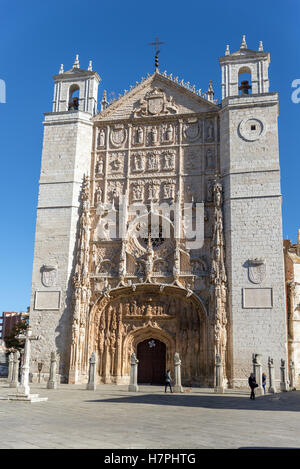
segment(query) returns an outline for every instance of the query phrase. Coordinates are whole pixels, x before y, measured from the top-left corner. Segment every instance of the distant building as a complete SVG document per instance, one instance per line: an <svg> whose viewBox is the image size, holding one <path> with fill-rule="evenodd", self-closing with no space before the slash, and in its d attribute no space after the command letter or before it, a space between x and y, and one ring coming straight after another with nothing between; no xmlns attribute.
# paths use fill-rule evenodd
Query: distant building
<svg viewBox="0 0 300 469"><path fill-rule="evenodd" d="M285 267L286 289L287 312L288 334L288 352L289 360L294 362L295 366L296 387L300 386L300 228L298 231L297 244L292 244L290 240L284 240L284 253Z"/></svg>
<svg viewBox="0 0 300 469"><path fill-rule="evenodd" d="M3 312L3 315L1 319L0 328L1 326L0 335L0 340L5 340L5 337L10 335L11 332L14 326L25 319L29 319L29 312Z"/></svg>

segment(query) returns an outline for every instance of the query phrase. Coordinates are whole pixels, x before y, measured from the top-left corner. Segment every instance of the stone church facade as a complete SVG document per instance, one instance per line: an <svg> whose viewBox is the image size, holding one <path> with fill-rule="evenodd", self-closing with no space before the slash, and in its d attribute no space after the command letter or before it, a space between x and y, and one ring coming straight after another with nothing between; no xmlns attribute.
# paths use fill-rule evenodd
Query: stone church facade
<svg viewBox="0 0 300 469"><path fill-rule="evenodd" d="M285 270L286 290L287 312L288 334L288 347L289 367L293 364L295 371L295 384L298 388L300 384L300 228L298 231L296 244L292 244L290 240L284 240L284 252Z"/></svg>
<svg viewBox="0 0 300 469"><path fill-rule="evenodd" d="M278 94L269 91L268 68L271 56L260 45L258 52L248 48L244 37L240 49L233 53L227 48L224 56L219 59L222 75L222 101L217 103L211 81L206 93L157 69L113 102L108 103L104 92L100 112L97 111L97 93L100 77L89 64L88 70L81 69L77 56L72 69L54 76L53 111L45 114L43 148L38 205L30 314L30 326L41 339L33 344L31 369L35 380L42 361L46 372L52 350L57 350L60 358L60 374L66 383L86 382L89 356L97 352L98 382L120 384L129 382L131 352L135 352L139 361L139 381L156 383L166 368L173 369L174 352L179 353L182 363L182 380L185 385L214 386L216 356L221 357L224 386L237 387L246 386L253 353L259 353L266 364L270 355L279 371L280 361L287 355L284 273L282 246L280 174L278 148ZM192 226L202 226L202 242L189 242L187 218ZM245 85L239 94L239 76L245 73L250 75L252 92Z"/></svg>

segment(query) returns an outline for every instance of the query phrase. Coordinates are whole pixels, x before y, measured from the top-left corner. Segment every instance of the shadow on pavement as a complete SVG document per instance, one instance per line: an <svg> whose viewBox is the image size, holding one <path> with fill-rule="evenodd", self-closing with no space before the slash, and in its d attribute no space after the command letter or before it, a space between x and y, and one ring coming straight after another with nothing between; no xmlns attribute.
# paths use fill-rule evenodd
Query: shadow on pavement
<svg viewBox="0 0 300 469"><path fill-rule="evenodd" d="M128 403L129 404L141 404L173 406L179 406L200 408L220 409L255 410L300 412L300 391L283 393L272 395L261 396L253 400L245 396L229 396L217 395L203 396L172 394L160 394L162 395L146 394L141 395L137 394L121 397L84 401L87 402L99 402L99 404L111 403L120 404Z"/></svg>

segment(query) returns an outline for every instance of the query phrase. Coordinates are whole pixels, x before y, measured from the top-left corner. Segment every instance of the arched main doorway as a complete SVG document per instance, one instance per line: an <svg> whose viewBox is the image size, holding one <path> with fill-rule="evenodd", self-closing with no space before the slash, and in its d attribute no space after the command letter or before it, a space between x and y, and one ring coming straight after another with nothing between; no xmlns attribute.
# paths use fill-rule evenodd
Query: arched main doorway
<svg viewBox="0 0 300 469"><path fill-rule="evenodd" d="M158 340L153 338L149 338L137 344L137 357L139 361L138 368L138 383L157 384L163 384L166 367L166 345L162 342Z"/></svg>

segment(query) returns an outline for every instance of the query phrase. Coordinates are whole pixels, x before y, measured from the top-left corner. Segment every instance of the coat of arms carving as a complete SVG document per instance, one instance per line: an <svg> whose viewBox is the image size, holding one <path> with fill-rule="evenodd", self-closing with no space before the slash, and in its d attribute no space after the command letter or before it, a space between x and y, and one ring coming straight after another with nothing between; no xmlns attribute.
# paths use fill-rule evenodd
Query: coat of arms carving
<svg viewBox="0 0 300 469"><path fill-rule="evenodd" d="M191 120L186 122L183 127L183 131L185 139L190 142L193 142L199 139L201 135L201 130L200 123L197 118L196 120Z"/></svg>
<svg viewBox="0 0 300 469"><path fill-rule="evenodd" d="M139 102L139 107L134 112L134 117L151 116L170 114L174 114L178 111L176 106L172 97L167 98L165 92L161 89L156 87L147 93Z"/></svg>
<svg viewBox="0 0 300 469"><path fill-rule="evenodd" d="M126 130L123 125L115 125L112 129L110 134L110 138L111 144L115 147L121 147L125 142L127 134Z"/></svg>
<svg viewBox="0 0 300 469"><path fill-rule="evenodd" d="M42 267L41 272L42 270L42 284L46 287L51 287L55 285L56 284L57 272L57 266L52 265L48 265L44 264Z"/></svg>
<svg viewBox="0 0 300 469"><path fill-rule="evenodd" d="M249 278L252 283L259 284L263 282L266 276L266 261L263 259L254 258L256 259L249 259L248 264L248 266Z"/></svg>

